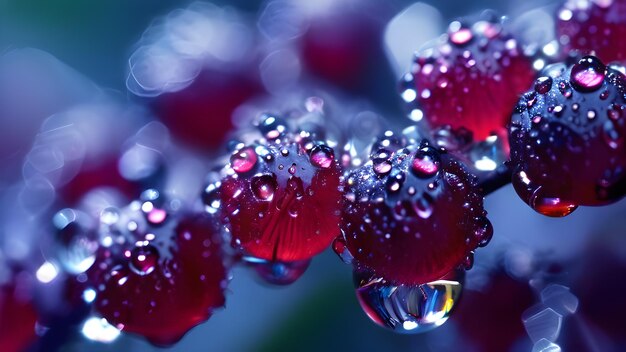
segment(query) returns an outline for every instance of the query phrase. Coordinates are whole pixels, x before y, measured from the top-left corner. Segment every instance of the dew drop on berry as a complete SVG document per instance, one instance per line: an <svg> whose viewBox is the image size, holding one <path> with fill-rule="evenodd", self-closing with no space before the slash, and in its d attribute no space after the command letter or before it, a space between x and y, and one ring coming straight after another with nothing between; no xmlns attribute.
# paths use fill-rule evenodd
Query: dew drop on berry
<svg viewBox="0 0 626 352"><path fill-rule="evenodd" d="M333 150L329 147L325 145L316 145L311 151L310 158L311 164L317 167L326 169L330 167L334 161L334 155Z"/></svg>
<svg viewBox="0 0 626 352"><path fill-rule="evenodd" d="M150 245L144 246L138 246L134 248L131 252L130 257L130 268L136 273L140 275L147 275L153 272L157 265L159 258L159 254L157 250L154 246Z"/></svg>
<svg viewBox="0 0 626 352"><path fill-rule="evenodd" d="M475 233L474 231L475 238L479 246L482 247L486 246L490 241L493 236L493 227L490 221L486 217L482 217L479 219L477 219Z"/></svg>
<svg viewBox="0 0 626 352"><path fill-rule="evenodd" d="M433 201L431 195L425 194L421 197L417 198L413 204L413 209L414 207L415 212L420 218L424 219L428 219L432 215L433 211L433 207L432 203Z"/></svg>
<svg viewBox="0 0 626 352"><path fill-rule="evenodd" d="M584 92L588 92L596 90L600 88L604 82L606 67L599 59L591 56L586 56L573 65L571 72L570 82L575 89Z"/></svg>
<svg viewBox="0 0 626 352"><path fill-rule="evenodd" d="M415 175L421 178L429 178L433 176L438 173L439 167L439 162L430 148L426 147L427 148L422 148L416 151L415 155L411 164L411 169Z"/></svg>
<svg viewBox="0 0 626 352"><path fill-rule="evenodd" d="M97 241L95 229L91 225L91 218L86 214L74 209L66 208L56 213L53 217L53 221L56 231L57 253L59 259L65 270L73 274L79 274L84 272L90 268L94 263L96 259L96 252L99 246Z"/></svg>
<svg viewBox="0 0 626 352"><path fill-rule="evenodd" d="M258 156L252 147L247 147L240 150L233 155L232 155L230 159L231 167L235 172L239 174L246 173L252 170L255 166L257 162Z"/></svg>
<svg viewBox="0 0 626 352"><path fill-rule="evenodd" d="M205 211L211 214L215 214L219 211L221 203L220 199L219 190L221 183L217 182L218 183L212 183L206 186L201 195L202 201L205 207Z"/></svg>
<svg viewBox="0 0 626 352"><path fill-rule="evenodd" d="M342 261L346 264L352 264L354 258L347 247L347 244L342 234L342 236L337 237L332 244L332 248L333 250Z"/></svg>
<svg viewBox="0 0 626 352"><path fill-rule="evenodd" d="M245 258L254 268L259 277L268 283L275 285L290 285L301 277L309 267L311 260L306 260L287 262L273 261L269 261L252 258Z"/></svg>
<svg viewBox="0 0 626 352"><path fill-rule="evenodd" d="M279 138L283 136L286 132L287 128L287 124L282 118L267 114L264 114L260 119L258 126L258 128L265 138L270 140L274 140Z"/></svg>
<svg viewBox="0 0 626 352"><path fill-rule="evenodd" d="M259 175L253 177L251 181L251 188L253 193L259 200L270 201L273 199L274 194L277 187L277 182L274 176L267 174Z"/></svg>
<svg viewBox="0 0 626 352"><path fill-rule="evenodd" d="M534 88L537 93L541 94L545 94L549 92L552 86L552 81L553 81L551 77L543 76L545 77L541 77L536 80Z"/></svg>
<svg viewBox="0 0 626 352"><path fill-rule="evenodd" d="M442 279L419 285L402 285L396 286L374 276L367 272L354 270L354 279L357 298L362 309L373 322L382 327L397 333L406 333L410 334L428 331L441 325L446 322L461 295L463 273L456 273L447 275Z"/></svg>

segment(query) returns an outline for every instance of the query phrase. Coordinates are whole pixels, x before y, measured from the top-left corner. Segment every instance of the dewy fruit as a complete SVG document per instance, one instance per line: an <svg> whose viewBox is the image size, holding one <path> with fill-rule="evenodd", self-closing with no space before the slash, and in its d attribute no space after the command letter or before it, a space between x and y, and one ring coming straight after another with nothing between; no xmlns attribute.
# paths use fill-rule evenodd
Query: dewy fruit
<svg viewBox="0 0 626 352"><path fill-rule="evenodd" d="M549 66L537 80L534 88L522 97L512 118L510 130L511 152L511 166L514 170L513 185L519 196L535 210L547 216L565 216L575 210L578 205L602 205L615 202L626 194L626 150L624 145L626 105L626 79L623 73L611 67L607 67L596 57L586 56L570 67L560 64Z"/></svg>
<svg viewBox="0 0 626 352"><path fill-rule="evenodd" d="M94 265L88 272L89 282L97 293L93 307L110 323L122 330L142 335L154 344L168 345L177 341L191 328L207 320L215 309L224 306L224 291L227 275L221 250L221 233L215 219L201 215L175 215L166 212L167 205L159 203L156 191L149 190L143 200L134 202L121 211L109 208L104 210L101 221L101 246Z"/></svg>
<svg viewBox="0 0 626 352"><path fill-rule="evenodd" d="M499 20L480 20L471 25L456 21L450 24L448 34L444 35L432 46L421 50L417 53L411 72L405 75L402 84L402 96L405 101L416 106L410 115L413 120L426 120L430 129L448 125L454 128L464 127L472 132L475 140L483 140L493 133L498 133L504 131L513 107L520 94L527 89L535 75L529 58L525 57L519 44Z"/></svg>
<svg viewBox="0 0 626 352"><path fill-rule="evenodd" d="M336 249L345 247L353 257L355 265L373 271L375 275L395 284L418 285L438 280L459 266L472 267L473 250L488 243L494 231L483 208L483 199L476 185L476 180L454 156L433 147L426 140L412 144L394 145L392 134L388 132L373 148L371 160L347 176L345 183L345 195L347 202L342 219L345 246L335 246Z"/></svg>
<svg viewBox="0 0 626 352"><path fill-rule="evenodd" d="M291 134L286 122L276 116L264 115L258 126L264 137L248 145L242 145L232 154L228 168L229 175L222 180L220 194L223 213L229 224L233 245L242 249L243 253L259 259L288 262L308 259L324 250L339 233L341 202L340 182L341 170L332 148L307 131Z"/></svg>

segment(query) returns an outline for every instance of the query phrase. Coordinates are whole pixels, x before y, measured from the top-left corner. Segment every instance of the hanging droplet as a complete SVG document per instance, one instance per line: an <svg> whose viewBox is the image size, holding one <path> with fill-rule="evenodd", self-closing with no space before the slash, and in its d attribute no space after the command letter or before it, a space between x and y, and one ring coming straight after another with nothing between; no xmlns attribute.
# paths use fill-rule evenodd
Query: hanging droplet
<svg viewBox="0 0 626 352"><path fill-rule="evenodd" d="M441 325L447 321L453 308L458 301L461 293L463 273L459 272L439 280L424 284L411 286L407 285L394 285L363 271L355 270L354 277L357 298L363 310L373 322L380 326L399 333L420 333L428 331Z"/></svg>
<svg viewBox="0 0 626 352"><path fill-rule="evenodd" d="M57 254L61 264L65 270L72 274L79 274L88 270L94 263L96 258L95 254L98 248L97 234L92 223L92 219L86 214L70 208L66 208L56 213L53 217L53 223L56 229Z"/></svg>
<svg viewBox="0 0 626 352"><path fill-rule="evenodd" d="M352 264L354 258L348 249L347 246L346 242L342 235L341 235L335 239L332 244L332 248L333 250L345 264Z"/></svg>
<svg viewBox="0 0 626 352"><path fill-rule="evenodd" d="M275 285L287 285L291 284L300 278L309 267L311 260L307 260L288 262L268 261L250 257L247 257L243 259L253 266L260 278L269 283Z"/></svg>

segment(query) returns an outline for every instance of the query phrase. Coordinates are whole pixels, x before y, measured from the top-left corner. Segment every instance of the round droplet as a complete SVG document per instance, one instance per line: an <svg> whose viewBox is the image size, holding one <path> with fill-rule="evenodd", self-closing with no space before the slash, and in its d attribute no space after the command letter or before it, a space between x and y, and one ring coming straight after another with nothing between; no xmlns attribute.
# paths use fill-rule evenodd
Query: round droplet
<svg viewBox="0 0 626 352"><path fill-rule="evenodd" d="M455 21L450 24L449 31L448 35L451 42L459 46L464 45L471 41L473 37L473 34L470 28L463 26L459 21Z"/></svg>
<svg viewBox="0 0 626 352"><path fill-rule="evenodd" d="M154 246L150 245L140 246L134 248L131 253L130 260L130 268L135 272L140 275L147 275L153 272L156 267L158 263L159 258L159 254L157 250Z"/></svg>
<svg viewBox="0 0 626 352"><path fill-rule="evenodd" d="M392 165L391 163L388 159L384 158L374 158L372 162L372 166L375 173L380 176L388 174L391 170L392 169Z"/></svg>
<svg viewBox="0 0 626 352"><path fill-rule="evenodd" d="M65 270L72 274L79 274L88 270L94 263L96 259L95 253L98 249L98 243L96 233L88 215L74 209L66 208L56 213L53 217L53 223L56 229L57 255Z"/></svg>
<svg viewBox="0 0 626 352"><path fill-rule="evenodd" d="M380 326L398 333L421 333L440 326L447 321L452 310L458 301L462 290L462 273L457 273L450 275L443 279L420 285L394 285L386 282L382 279L357 270L353 273L357 297L362 309L373 322Z"/></svg>
<svg viewBox="0 0 626 352"><path fill-rule="evenodd" d="M322 168L328 168L332 166L334 159L334 154L332 148L325 145L317 145L311 150L310 157L311 164L317 167Z"/></svg>
<svg viewBox="0 0 626 352"><path fill-rule="evenodd" d="M476 219L476 227L474 231L474 235L477 242L480 247L484 247L489 243L493 236L493 227L490 221L485 217L480 218Z"/></svg>
<svg viewBox="0 0 626 352"><path fill-rule="evenodd" d="M265 174L263 175L258 175L253 177L251 181L251 188L253 193L258 199L263 200L272 201L275 191L277 187L277 182L274 176Z"/></svg>
<svg viewBox="0 0 626 352"><path fill-rule="evenodd" d="M429 147L425 147L420 149L416 152L411 165L411 169L413 173L417 176L421 178L429 178L437 174L438 170L439 170L440 162L436 153L433 148Z"/></svg>
<svg viewBox="0 0 626 352"><path fill-rule="evenodd" d="M545 94L549 92L552 86L553 81L551 77L544 76L539 78L535 81L535 85L534 88L537 93L541 94Z"/></svg>
<svg viewBox="0 0 626 352"><path fill-rule="evenodd" d="M261 260L254 258L245 258L254 268L260 278L261 278L268 283L275 285L287 285L291 284L301 277L308 268L311 261L307 260L288 262L269 261Z"/></svg>
<svg viewBox="0 0 626 352"><path fill-rule="evenodd" d="M287 125L285 121L281 118L271 115L267 114L263 114L260 119L258 126L259 129L265 138L272 140L277 139L284 135L287 129Z"/></svg>
<svg viewBox="0 0 626 352"><path fill-rule="evenodd" d="M204 190L201 196L204 206L205 204L205 209L208 213L213 214L217 213L220 208L221 203L219 191L220 183L208 185Z"/></svg>
<svg viewBox="0 0 626 352"><path fill-rule="evenodd" d="M579 91L588 92L596 90L600 88L604 81L606 69L605 65L598 59L592 56L586 56L573 65L571 72L571 76L570 81L573 87Z"/></svg>
<svg viewBox="0 0 626 352"><path fill-rule="evenodd" d="M252 170L255 166L257 162L258 158L256 153L252 147L247 147L238 151L230 157L230 161L231 167L235 172L240 173L246 173Z"/></svg>
<svg viewBox="0 0 626 352"><path fill-rule="evenodd" d="M345 264L352 264L354 258L348 249L347 246L346 242L342 235L333 240L332 247L333 250Z"/></svg>

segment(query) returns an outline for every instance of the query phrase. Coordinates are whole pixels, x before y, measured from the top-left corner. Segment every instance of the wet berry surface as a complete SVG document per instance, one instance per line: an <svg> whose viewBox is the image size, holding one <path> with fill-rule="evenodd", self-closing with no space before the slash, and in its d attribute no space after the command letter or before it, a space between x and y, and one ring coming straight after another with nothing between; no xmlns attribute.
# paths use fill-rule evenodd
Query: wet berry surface
<svg viewBox="0 0 626 352"><path fill-rule="evenodd" d="M621 72L606 66L597 58L589 56L581 59L574 66L557 65L546 68L542 77L538 79L533 90L525 94L518 104L517 112L512 119L510 132L511 146L511 164L514 169L513 184L520 197L538 212L551 216L563 216L569 214L579 205L599 205L611 203L621 198L625 193L626 148L624 149L626 89L626 79Z"/></svg>

